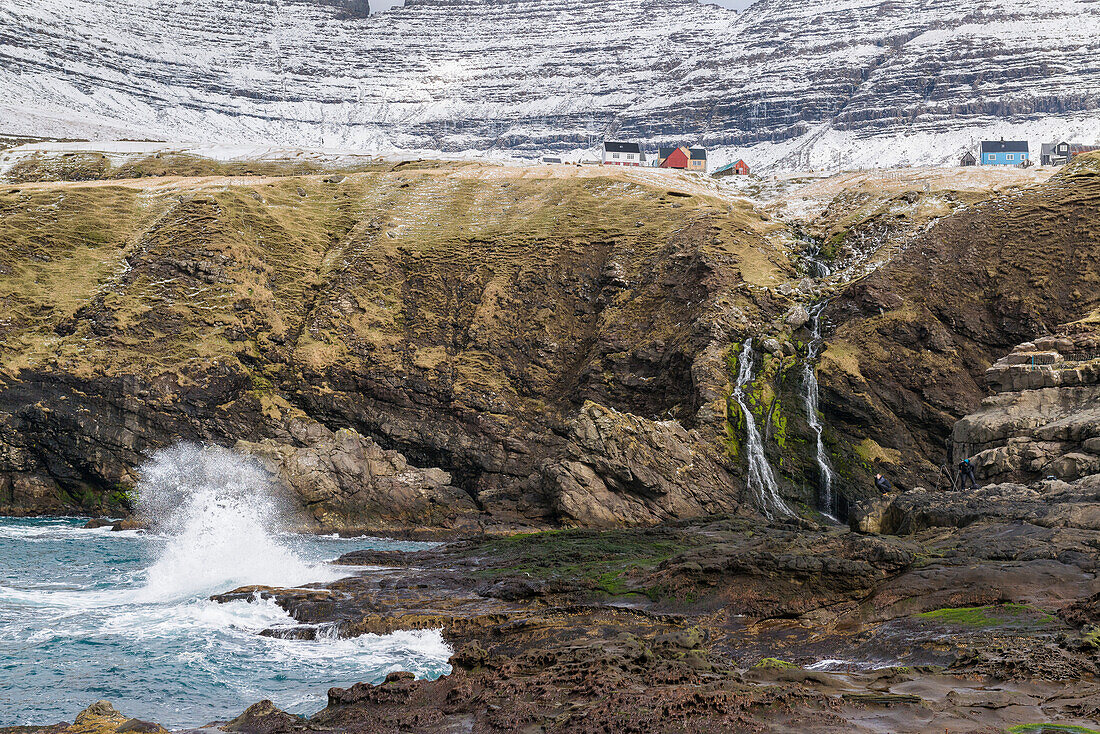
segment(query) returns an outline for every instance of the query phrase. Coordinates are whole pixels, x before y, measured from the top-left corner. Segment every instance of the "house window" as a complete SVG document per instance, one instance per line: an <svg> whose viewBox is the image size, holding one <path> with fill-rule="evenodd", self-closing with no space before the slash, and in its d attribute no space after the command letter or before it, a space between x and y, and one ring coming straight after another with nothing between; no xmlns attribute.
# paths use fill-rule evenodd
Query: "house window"
<svg viewBox="0 0 1100 734"><path fill-rule="evenodd" d="M1014 160L1014 154L1006 154L1006 159L1007 161L1011 161Z"/></svg>

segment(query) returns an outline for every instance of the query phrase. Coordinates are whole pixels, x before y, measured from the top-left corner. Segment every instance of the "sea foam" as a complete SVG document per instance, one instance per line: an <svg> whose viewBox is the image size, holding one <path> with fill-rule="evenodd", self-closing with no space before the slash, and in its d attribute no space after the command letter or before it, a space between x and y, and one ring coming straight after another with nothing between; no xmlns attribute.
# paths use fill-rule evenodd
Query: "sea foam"
<svg viewBox="0 0 1100 734"><path fill-rule="evenodd" d="M295 552L291 542L282 534L283 508L274 493L269 477L254 459L224 448L182 444L158 452L139 469L138 512L153 524L154 531L167 538L155 562L146 570L146 583L140 594L147 600L167 600L184 598L245 585L297 586L304 583L332 580L340 576L332 567L304 562Z"/></svg>

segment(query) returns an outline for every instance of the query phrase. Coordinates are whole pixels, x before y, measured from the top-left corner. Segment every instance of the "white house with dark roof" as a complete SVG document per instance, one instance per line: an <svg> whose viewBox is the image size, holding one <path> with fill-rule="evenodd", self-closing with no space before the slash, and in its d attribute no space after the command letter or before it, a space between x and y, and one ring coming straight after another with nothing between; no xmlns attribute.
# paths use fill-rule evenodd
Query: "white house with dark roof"
<svg viewBox="0 0 1100 734"><path fill-rule="evenodd" d="M602 164L609 165L640 166L644 164L644 156L638 143L607 141L603 143L603 153Z"/></svg>

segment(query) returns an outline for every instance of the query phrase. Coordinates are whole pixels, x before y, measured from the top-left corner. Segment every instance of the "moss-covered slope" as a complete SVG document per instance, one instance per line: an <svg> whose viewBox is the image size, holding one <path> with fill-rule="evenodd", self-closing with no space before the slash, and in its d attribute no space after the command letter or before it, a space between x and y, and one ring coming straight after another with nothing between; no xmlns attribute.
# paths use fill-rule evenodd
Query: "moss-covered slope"
<svg viewBox="0 0 1100 734"><path fill-rule="evenodd" d="M955 421L975 408L987 392L982 376L988 366L1015 345L1096 310L1100 302L1100 157L1083 157L1041 186L1002 194L939 221L876 272L848 288L830 307L829 317L838 322L822 358L821 377L827 411L843 443L857 447L852 474L865 482L869 471L877 467L907 483L936 483L938 464L946 459L945 441Z"/></svg>
<svg viewBox="0 0 1100 734"><path fill-rule="evenodd" d="M688 178L649 179L638 174L443 165L337 175L142 180L77 184L28 184L0 190L0 361L0 410L8 504L19 510L19 496L58 495L65 506L76 496L101 495L133 480L133 466L154 447L184 438L220 442L285 437L287 420L308 419L335 428L352 427L417 464L442 467L486 509L522 519L550 517L540 466L567 451L569 418L588 400L650 420L672 417L693 428L701 406L725 388L723 371L712 379L700 367L700 355L742 337L752 317L774 308L764 287L790 277L791 267L772 239L779 225L695 189ZM730 477L729 492L736 498L740 483ZM701 439L719 445L716 432Z"/></svg>

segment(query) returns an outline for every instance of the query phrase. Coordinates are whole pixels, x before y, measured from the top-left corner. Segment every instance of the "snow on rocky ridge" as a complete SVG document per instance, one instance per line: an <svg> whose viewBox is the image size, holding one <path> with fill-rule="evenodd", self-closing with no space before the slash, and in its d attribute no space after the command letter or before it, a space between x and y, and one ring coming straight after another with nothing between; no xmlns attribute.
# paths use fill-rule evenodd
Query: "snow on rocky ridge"
<svg viewBox="0 0 1100 734"><path fill-rule="evenodd" d="M589 149L607 136L661 143L696 140L714 149L713 163L740 156L784 169L941 163L955 158L982 137L1027 136L1037 154L1039 140L1061 137L1100 140L1100 3L1083 0L763 0L741 14L691 0L409 0L404 7L368 16L361 0L0 0L0 133L97 139L134 138L389 150L494 151L532 157L544 152L573 153Z"/></svg>

